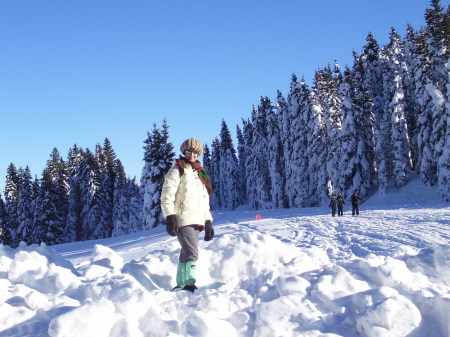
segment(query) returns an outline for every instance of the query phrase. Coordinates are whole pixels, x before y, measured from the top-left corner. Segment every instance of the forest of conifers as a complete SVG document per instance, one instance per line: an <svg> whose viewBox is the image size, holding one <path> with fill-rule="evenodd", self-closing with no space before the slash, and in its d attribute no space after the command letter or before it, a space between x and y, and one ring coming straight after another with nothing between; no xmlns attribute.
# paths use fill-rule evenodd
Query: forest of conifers
<svg viewBox="0 0 450 337"><path fill-rule="evenodd" d="M254 209L313 207L327 204L331 194L341 192L347 199L355 189L365 199L376 191L382 193L403 187L411 175L417 175L426 186L437 186L444 201L450 201L450 84L449 76L450 8L443 9L438 0L433 0L425 13L426 25L417 30L409 26L403 39L393 27L387 45L379 46L374 36L369 32L361 53L353 52L353 64L342 69L337 61L316 71L311 87L293 75L288 95L278 92L274 101L265 96L236 130L237 147L233 144L231 132L223 119L220 134L210 145L205 144L203 164L210 176L214 189L211 205L213 209L235 209L243 204ZM22 242L54 244L115 236L151 228L163 223L159 200L163 179L175 156L169 135L169 127L165 120L161 128L155 125L145 140L144 165L140 181L128 178L108 139L93 150L72 146L65 160L56 148L52 152L41 177L33 179L28 167L18 168L12 163L8 166L4 193L0 197L0 243L16 247Z"/></svg>

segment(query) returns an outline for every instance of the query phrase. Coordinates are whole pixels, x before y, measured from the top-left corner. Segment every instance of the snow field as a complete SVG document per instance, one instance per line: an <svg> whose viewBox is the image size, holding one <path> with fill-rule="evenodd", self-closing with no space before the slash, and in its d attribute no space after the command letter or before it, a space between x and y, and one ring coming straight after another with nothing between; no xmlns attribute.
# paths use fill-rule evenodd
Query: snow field
<svg viewBox="0 0 450 337"><path fill-rule="evenodd" d="M174 286L179 250L178 240L167 235L162 226L153 230L102 240L80 242L54 246L23 245L16 249L0 245L0 336L98 337L203 336L271 337L276 336L367 336L450 337L450 206L440 201L435 191L421 190L414 181L401 192L372 198L362 206L360 217L352 217L346 208L343 217L331 217L327 208L270 210L258 212L262 220L255 221L256 212L243 209L232 212L214 212L216 237L211 242L199 241L200 255L197 267L198 289L194 294L184 291L168 291Z"/></svg>

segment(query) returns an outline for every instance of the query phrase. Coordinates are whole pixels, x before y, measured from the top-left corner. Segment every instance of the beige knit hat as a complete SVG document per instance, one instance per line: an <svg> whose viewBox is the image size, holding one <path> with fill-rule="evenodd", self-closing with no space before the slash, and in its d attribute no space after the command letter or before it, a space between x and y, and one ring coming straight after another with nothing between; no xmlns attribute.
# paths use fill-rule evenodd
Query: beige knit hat
<svg viewBox="0 0 450 337"><path fill-rule="evenodd" d="M202 143L195 138L192 138L185 140L182 144L180 148L181 152L184 154L185 151L188 150L198 151L200 157L203 153L203 147Z"/></svg>

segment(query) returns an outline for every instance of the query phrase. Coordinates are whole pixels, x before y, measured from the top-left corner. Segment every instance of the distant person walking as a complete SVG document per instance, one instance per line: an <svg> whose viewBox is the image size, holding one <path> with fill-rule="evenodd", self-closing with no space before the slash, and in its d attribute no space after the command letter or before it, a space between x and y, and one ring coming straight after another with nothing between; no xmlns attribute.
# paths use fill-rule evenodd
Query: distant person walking
<svg viewBox="0 0 450 337"><path fill-rule="evenodd" d="M335 193L332 193L330 200L329 207L330 207L332 212L332 216L334 217L336 213L336 208L337 202Z"/></svg>
<svg viewBox="0 0 450 337"><path fill-rule="evenodd" d="M336 199L338 215L338 217L341 216L343 216L343 206L345 203L344 199L341 193L338 193L338 195Z"/></svg>
<svg viewBox="0 0 450 337"><path fill-rule="evenodd" d="M353 194L350 198L350 201L352 205L352 216L359 215L359 200L361 200L361 198L358 194L358 192L356 189Z"/></svg>

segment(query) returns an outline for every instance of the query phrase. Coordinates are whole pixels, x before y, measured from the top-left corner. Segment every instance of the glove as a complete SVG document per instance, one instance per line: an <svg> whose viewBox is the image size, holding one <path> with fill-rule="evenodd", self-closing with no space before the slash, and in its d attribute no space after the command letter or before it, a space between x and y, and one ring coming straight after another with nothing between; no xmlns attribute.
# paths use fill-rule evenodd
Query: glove
<svg viewBox="0 0 450 337"><path fill-rule="evenodd" d="M168 234L172 236L176 236L177 235L177 231L178 223L177 218L175 214L173 214L166 217L166 230Z"/></svg>
<svg viewBox="0 0 450 337"><path fill-rule="evenodd" d="M210 241L214 236L214 230L212 226L212 224L210 220L206 220L205 223L205 233L204 240L206 241Z"/></svg>

